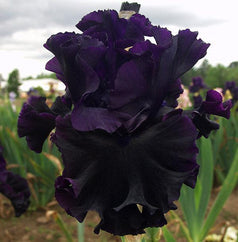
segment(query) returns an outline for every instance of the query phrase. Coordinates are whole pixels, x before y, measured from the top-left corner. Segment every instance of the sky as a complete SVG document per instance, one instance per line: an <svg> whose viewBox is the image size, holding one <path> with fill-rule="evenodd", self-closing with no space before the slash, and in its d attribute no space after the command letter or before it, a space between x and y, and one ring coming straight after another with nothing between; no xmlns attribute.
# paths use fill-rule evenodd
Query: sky
<svg viewBox="0 0 238 242"><path fill-rule="evenodd" d="M45 63L53 56L50 52L44 49L43 45L50 36L59 32L71 31L80 32L75 26L83 16L90 12L101 9L114 9L119 11L122 1L114 0L36 0L0 0L0 74L6 79L11 71L15 68L19 69L21 77L34 76L43 72L48 73L45 69ZM168 0L164 1L158 0L138 0L137 2L141 4L140 13L146 16L153 24L168 28L175 35L179 30L188 28L199 33L199 38L206 42L211 44L205 57L212 65L221 64L226 66L234 61L238 61L238 0L215 1L213 0ZM202 62L200 60L197 66Z"/></svg>

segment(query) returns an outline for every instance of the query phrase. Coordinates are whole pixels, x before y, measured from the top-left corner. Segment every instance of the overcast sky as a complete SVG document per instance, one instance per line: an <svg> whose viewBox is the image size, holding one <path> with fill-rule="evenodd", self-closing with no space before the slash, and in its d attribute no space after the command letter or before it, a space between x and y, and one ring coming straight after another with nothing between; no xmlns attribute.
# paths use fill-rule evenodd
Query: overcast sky
<svg viewBox="0 0 238 242"><path fill-rule="evenodd" d="M42 72L48 73L44 68L46 62L53 56L42 47L48 37L55 33L69 31L78 31L75 26L84 15L92 11L102 9L115 9L119 11L122 1L114 0L36 0L0 0L0 72L5 79L14 68L19 68L21 77L25 77L30 75L34 76ZM169 28L175 35L179 29L191 28L189 29L199 32L199 37L206 42L211 43L206 57L211 64L215 65L219 63L227 65L233 61L238 61L238 0L215 1L211 0L201 0L197 1L189 0L137 0L141 5L140 13L149 18L154 25L158 25Z"/></svg>

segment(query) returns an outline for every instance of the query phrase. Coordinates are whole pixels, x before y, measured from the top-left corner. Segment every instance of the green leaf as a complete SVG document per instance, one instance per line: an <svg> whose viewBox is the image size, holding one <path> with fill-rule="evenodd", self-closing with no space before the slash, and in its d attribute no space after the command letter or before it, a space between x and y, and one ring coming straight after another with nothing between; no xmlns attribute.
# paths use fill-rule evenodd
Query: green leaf
<svg viewBox="0 0 238 242"><path fill-rule="evenodd" d="M167 228L168 227L163 226L165 227L162 227L163 235L166 242L176 242L176 241L172 234Z"/></svg>
<svg viewBox="0 0 238 242"><path fill-rule="evenodd" d="M198 178L201 185L200 191L198 190L200 194L199 201L197 201L198 205L197 216L198 224L199 228L201 228L209 202L212 188L213 184L213 178L214 164L212 148L211 141L210 139L206 139L202 137L200 141L200 157L199 161L200 165L200 169ZM196 194L197 191L195 187L194 193Z"/></svg>
<svg viewBox="0 0 238 242"><path fill-rule="evenodd" d="M210 229L213 225L218 215L222 209L223 206L233 190L238 180L238 148L235 154L235 156L233 160L227 176L223 184L222 188L217 196L217 197L213 205L202 228L200 236L201 241L205 238Z"/></svg>

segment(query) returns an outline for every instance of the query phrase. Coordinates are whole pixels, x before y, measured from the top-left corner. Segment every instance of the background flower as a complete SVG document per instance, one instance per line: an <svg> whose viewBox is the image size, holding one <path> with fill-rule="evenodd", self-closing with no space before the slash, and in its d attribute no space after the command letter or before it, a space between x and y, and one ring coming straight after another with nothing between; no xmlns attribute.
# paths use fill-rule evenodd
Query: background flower
<svg viewBox="0 0 238 242"><path fill-rule="evenodd" d="M30 203L30 191L26 180L18 175L6 170L6 163L3 157L2 151L2 147L0 145L0 192L9 199L10 199L12 204L14 208L16 217L18 217L27 210L28 207Z"/></svg>

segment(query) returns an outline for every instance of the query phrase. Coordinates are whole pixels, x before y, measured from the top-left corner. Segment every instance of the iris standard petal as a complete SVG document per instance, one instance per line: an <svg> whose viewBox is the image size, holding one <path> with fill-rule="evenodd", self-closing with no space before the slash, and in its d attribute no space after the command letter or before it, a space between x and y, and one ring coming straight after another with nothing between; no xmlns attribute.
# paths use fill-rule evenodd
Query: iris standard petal
<svg viewBox="0 0 238 242"><path fill-rule="evenodd" d="M142 98L149 95L150 88L151 84L150 82L152 69L149 61L146 61L142 59L138 59L136 60L132 60L122 65L118 71L114 84L114 88L109 94L109 107L113 109L121 107L133 101L138 98Z"/></svg>
<svg viewBox="0 0 238 242"><path fill-rule="evenodd" d="M82 31L84 35L88 35L93 37L98 36L98 33L105 33L107 37L106 39L105 37L106 43L104 44L106 44L119 39L122 39L125 33L126 29L127 22L124 18L119 18L118 13L114 10L107 10L101 11L95 11L88 14L84 16L80 22L75 26Z"/></svg>
<svg viewBox="0 0 238 242"><path fill-rule="evenodd" d="M190 69L196 64L198 60L205 56L207 50L210 45L204 42L200 39L196 39L196 38L198 34L197 32L192 32L188 29L180 31L179 31L178 35L173 38L177 38L177 47L176 54L174 62L175 73L174 74L176 79L180 77L183 74Z"/></svg>

